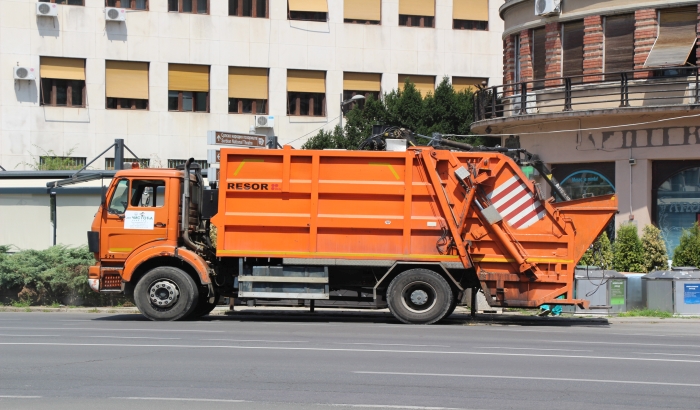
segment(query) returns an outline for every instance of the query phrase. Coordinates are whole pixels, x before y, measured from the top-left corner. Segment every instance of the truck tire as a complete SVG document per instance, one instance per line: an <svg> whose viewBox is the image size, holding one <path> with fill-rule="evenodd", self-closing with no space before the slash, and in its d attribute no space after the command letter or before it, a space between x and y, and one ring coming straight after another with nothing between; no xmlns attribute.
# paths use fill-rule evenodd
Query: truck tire
<svg viewBox="0 0 700 410"><path fill-rule="evenodd" d="M454 299L450 286L442 276L433 271L426 269L411 269L400 274L392 280L387 290L387 302L391 312L399 321L409 324L432 324L443 318L448 312Z"/></svg>
<svg viewBox="0 0 700 410"><path fill-rule="evenodd" d="M144 275L137 284L134 291L134 299L136 305L144 316L153 321L172 321L182 319L191 313L197 306L199 294L195 281L185 272L177 268L166 266L161 266L153 269Z"/></svg>
<svg viewBox="0 0 700 410"><path fill-rule="evenodd" d="M207 291L199 294L199 299L197 305L193 311L186 318L190 320L195 320L207 315L213 311L218 304L220 299L220 295L216 295L214 303L209 303L207 296Z"/></svg>

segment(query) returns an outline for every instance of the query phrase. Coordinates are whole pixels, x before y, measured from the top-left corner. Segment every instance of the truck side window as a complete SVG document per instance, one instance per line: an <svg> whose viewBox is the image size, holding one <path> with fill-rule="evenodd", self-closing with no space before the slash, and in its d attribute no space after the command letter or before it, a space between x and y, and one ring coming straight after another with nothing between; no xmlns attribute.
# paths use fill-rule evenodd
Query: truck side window
<svg viewBox="0 0 700 410"><path fill-rule="evenodd" d="M134 180L132 182L130 206L142 208L145 207L162 207L164 203L165 187L165 181L161 180Z"/></svg>
<svg viewBox="0 0 700 410"><path fill-rule="evenodd" d="M121 179L118 183L115 189L112 197L110 201L108 209L108 213L113 214L124 214L126 210L128 203L129 181L125 179Z"/></svg>

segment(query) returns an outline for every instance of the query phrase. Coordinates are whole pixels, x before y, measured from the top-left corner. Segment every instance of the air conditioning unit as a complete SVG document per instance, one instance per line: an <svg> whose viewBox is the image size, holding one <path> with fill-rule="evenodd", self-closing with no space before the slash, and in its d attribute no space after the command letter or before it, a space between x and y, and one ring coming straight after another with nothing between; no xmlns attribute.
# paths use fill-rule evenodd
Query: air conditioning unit
<svg viewBox="0 0 700 410"><path fill-rule="evenodd" d="M258 128L272 128L274 127L274 123L275 117L271 115L256 115L255 118L255 127Z"/></svg>
<svg viewBox="0 0 700 410"><path fill-rule="evenodd" d="M17 67L13 67L13 78L16 80L35 80L35 73L34 68L15 66Z"/></svg>
<svg viewBox="0 0 700 410"><path fill-rule="evenodd" d="M58 16L58 5L54 3L38 2L40 3L36 3L36 16L45 16L54 17Z"/></svg>
<svg viewBox="0 0 700 410"><path fill-rule="evenodd" d="M120 8L107 7L105 10L105 17L106 21L111 21L122 22L126 21L126 10Z"/></svg>
<svg viewBox="0 0 700 410"><path fill-rule="evenodd" d="M561 13L561 0L535 0L535 14L538 16L547 16Z"/></svg>

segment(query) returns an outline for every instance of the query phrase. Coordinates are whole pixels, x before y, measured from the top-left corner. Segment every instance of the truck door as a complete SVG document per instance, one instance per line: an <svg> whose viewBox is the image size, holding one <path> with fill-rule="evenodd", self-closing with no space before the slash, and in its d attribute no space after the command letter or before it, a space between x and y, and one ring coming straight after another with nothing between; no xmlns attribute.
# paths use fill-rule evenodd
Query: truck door
<svg viewBox="0 0 700 410"><path fill-rule="evenodd" d="M103 259L125 259L135 249L146 243L166 239L167 235L168 213L165 204L167 185L165 180L155 179L123 178L118 181L109 200L103 219L104 223L101 232L103 242L100 251Z"/></svg>

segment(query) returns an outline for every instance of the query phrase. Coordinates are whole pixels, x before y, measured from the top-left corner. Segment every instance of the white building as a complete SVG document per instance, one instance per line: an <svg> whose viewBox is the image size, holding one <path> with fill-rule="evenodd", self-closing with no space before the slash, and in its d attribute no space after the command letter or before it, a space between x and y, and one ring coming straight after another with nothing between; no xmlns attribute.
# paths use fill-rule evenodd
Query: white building
<svg viewBox="0 0 700 410"><path fill-rule="evenodd" d="M22 170L48 152L74 157L77 164L94 157L120 137L139 157L150 159L150 166L167 166L185 158L206 159L206 131L248 132L255 123L255 112L274 116L274 128L258 128L256 132L279 136L280 142L299 146L322 127L330 129L338 123L341 93L381 93L395 89L407 74L424 92L432 89L445 75L461 88L486 80L496 84L501 77L503 24L497 9L504 2L495 0L44 0L0 0L0 165L9 170ZM115 12L117 20L125 15L125 21L109 21L105 6L129 7ZM15 80L15 67L25 67L35 80ZM108 159L101 159L92 166L97 169L112 166Z"/></svg>

